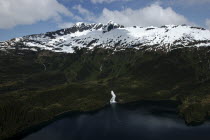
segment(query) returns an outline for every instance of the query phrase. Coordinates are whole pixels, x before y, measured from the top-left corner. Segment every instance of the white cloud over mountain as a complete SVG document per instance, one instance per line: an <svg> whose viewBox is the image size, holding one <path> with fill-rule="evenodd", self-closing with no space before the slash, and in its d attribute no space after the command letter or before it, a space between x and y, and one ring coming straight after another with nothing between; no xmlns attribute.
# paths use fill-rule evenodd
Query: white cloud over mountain
<svg viewBox="0 0 210 140"><path fill-rule="evenodd" d="M58 28L62 28L60 29L67 28L71 27L75 24L71 22L63 22L65 23L60 23L58 24Z"/></svg>
<svg viewBox="0 0 210 140"><path fill-rule="evenodd" d="M80 5L76 5L72 8L77 11L79 11L77 12L81 15L80 16L78 15L73 17L76 21L78 17L82 18L79 20L83 21L81 20L86 21L90 21L94 19L95 17L94 13L90 12L89 10L84 8L83 6L79 4Z"/></svg>
<svg viewBox="0 0 210 140"><path fill-rule="evenodd" d="M65 7L61 4L56 1L58 0L0 0L0 20L1 18L0 25L0 29L4 29L11 28L18 25L25 24L33 24L39 21L45 21L50 19L59 20L60 20L61 16L61 15L72 16L73 16L71 12Z"/></svg>
<svg viewBox="0 0 210 140"><path fill-rule="evenodd" d="M80 5L75 5L73 8L73 9L78 11L80 14L85 15L90 15L92 13L90 12L86 9L84 8L79 4Z"/></svg>
<svg viewBox="0 0 210 140"><path fill-rule="evenodd" d="M131 26L135 25L142 26L159 26L167 24L191 24L191 22L187 20L184 16L175 12L171 7L163 8L159 3L155 3L149 6L142 8L137 9L127 8L123 10L111 10L107 8L103 8L102 13L97 14L92 12L89 10L84 8L81 4L72 6L72 10L76 11L78 12L74 14L70 11L63 5L56 0L0 0L0 18L2 19L0 23L0 29L5 29L14 27L20 25L33 24L40 21L46 21L51 19L55 20L60 28L64 27L68 27L72 24L72 20L76 21L93 22L98 22L107 23L110 19L117 23L127 26ZM106 2L108 3L116 1L130 1L128 0L91 0L91 2L96 3L101 3ZM62 15L70 16L70 23L66 22L62 23Z"/></svg>
<svg viewBox="0 0 210 140"><path fill-rule="evenodd" d="M189 22L187 18L182 15L175 12L171 7L165 8L163 8L159 3L155 3L151 5L143 8L138 9L134 9L128 8L120 11L116 10L110 10L106 8L103 9L102 13L97 16L93 13L86 9L80 5L74 6L73 9L77 10L80 14L81 16L77 19L80 19L76 21L78 21L92 22L99 23L97 22L106 23L111 20L119 24L121 24L125 26L132 26L136 25L141 26L159 26L171 24L177 24L175 25L185 24L192 25L193 23ZM71 21L69 24L65 23L64 22L65 27L71 27L67 25L72 25ZM61 27L63 26L58 26Z"/></svg>
<svg viewBox="0 0 210 140"><path fill-rule="evenodd" d="M131 26L135 25L142 26L159 26L169 24L193 24L182 15L177 13L171 8L170 7L166 8L161 7L158 3L155 3L147 7L134 10L134 9L127 8L127 9L120 11L114 10L110 10L106 8L104 8L102 13L96 20L97 22L101 22L104 23L110 20L114 20L113 21L126 26Z"/></svg>

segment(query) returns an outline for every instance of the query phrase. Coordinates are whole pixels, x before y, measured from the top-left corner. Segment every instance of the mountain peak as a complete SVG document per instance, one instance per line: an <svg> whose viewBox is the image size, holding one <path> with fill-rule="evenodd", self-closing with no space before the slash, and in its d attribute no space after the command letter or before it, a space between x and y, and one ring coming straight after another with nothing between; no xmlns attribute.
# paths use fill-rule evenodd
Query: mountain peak
<svg viewBox="0 0 210 140"><path fill-rule="evenodd" d="M9 40L10 41L0 42L0 50L16 49L20 42L25 45L19 49L40 50L49 50L59 52L73 53L75 47L80 48L94 49L96 47L101 47L116 50L123 50L126 48L142 49L146 50L155 51L159 50L164 51L171 51L178 48L191 47L206 47L210 46L210 31L203 28L184 25L166 25L159 27L152 27L154 26L146 27L140 27L136 26L130 27L125 27L110 20L107 24L97 23L89 23L79 22L69 28L59 30L54 32L50 32L43 34L25 36L21 38L17 38Z"/></svg>
<svg viewBox="0 0 210 140"><path fill-rule="evenodd" d="M117 28L124 28L124 26L113 22L113 21L110 20L106 25L104 25L103 29L103 33L105 33Z"/></svg>
<svg viewBox="0 0 210 140"><path fill-rule="evenodd" d="M107 24L113 24L115 23L111 20L109 20Z"/></svg>
<svg viewBox="0 0 210 140"><path fill-rule="evenodd" d="M77 23L73 25L76 27L86 26L86 23L82 22L77 22Z"/></svg>

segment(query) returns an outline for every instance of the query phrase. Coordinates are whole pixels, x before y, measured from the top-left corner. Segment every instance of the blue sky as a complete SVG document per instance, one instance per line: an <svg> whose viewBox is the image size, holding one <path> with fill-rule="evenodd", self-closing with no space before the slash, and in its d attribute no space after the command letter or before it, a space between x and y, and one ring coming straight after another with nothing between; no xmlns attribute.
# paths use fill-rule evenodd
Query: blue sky
<svg viewBox="0 0 210 140"><path fill-rule="evenodd" d="M0 0L0 41L7 40L16 37L20 37L26 35L32 34L43 33L49 31L53 31L62 28L66 28L72 26L76 22L96 22L106 23L110 20L126 26L131 26L135 25L142 26L159 26L167 24L187 24L195 26L200 26L205 28L210 29L210 0Z"/></svg>

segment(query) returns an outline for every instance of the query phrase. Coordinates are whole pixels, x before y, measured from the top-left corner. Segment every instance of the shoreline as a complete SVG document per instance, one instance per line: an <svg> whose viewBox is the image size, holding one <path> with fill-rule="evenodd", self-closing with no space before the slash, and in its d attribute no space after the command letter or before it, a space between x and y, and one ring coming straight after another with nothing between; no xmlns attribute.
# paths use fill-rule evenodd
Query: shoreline
<svg viewBox="0 0 210 140"><path fill-rule="evenodd" d="M20 140L34 132L36 132L47 126L52 123L59 120L63 119L63 118L68 116L69 117L82 114L93 114L98 112L102 110L111 106L111 105L107 103L104 107L93 110L87 111L67 111L53 117L52 119L44 121L38 124L33 125L14 135L4 140ZM116 104L126 108L130 108L134 107L138 108L144 106L148 107L148 106L154 105L157 108L164 112L167 112L166 109L174 109L169 111L172 112L178 115L177 113L178 105L179 107L179 103L178 101L168 100L142 100L140 101L136 101L124 103L118 103ZM187 126L191 126L189 125L188 125L185 123ZM149 112L152 111L151 109ZM146 109L150 110L148 108ZM182 118L183 120L185 119L183 118ZM165 106L168 105L170 106Z"/></svg>

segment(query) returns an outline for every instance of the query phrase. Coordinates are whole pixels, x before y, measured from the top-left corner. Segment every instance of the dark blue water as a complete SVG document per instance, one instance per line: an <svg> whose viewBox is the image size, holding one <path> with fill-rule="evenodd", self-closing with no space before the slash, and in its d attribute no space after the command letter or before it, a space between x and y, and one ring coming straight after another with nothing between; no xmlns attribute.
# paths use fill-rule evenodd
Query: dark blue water
<svg viewBox="0 0 210 140"><path fill-rule="evenodd" d="M119 140L170 140L210 140L210 123L208 122L202 125L198 126L187 126L182 119L177 116L174 109L170 108L162 108L155 105L138 105L124 106L115 104L105 108L97 112L93 113L81 113L81 114L65 116L65 117L52 123L38 131L34 132L22 139L27 140Z"/></svg>

